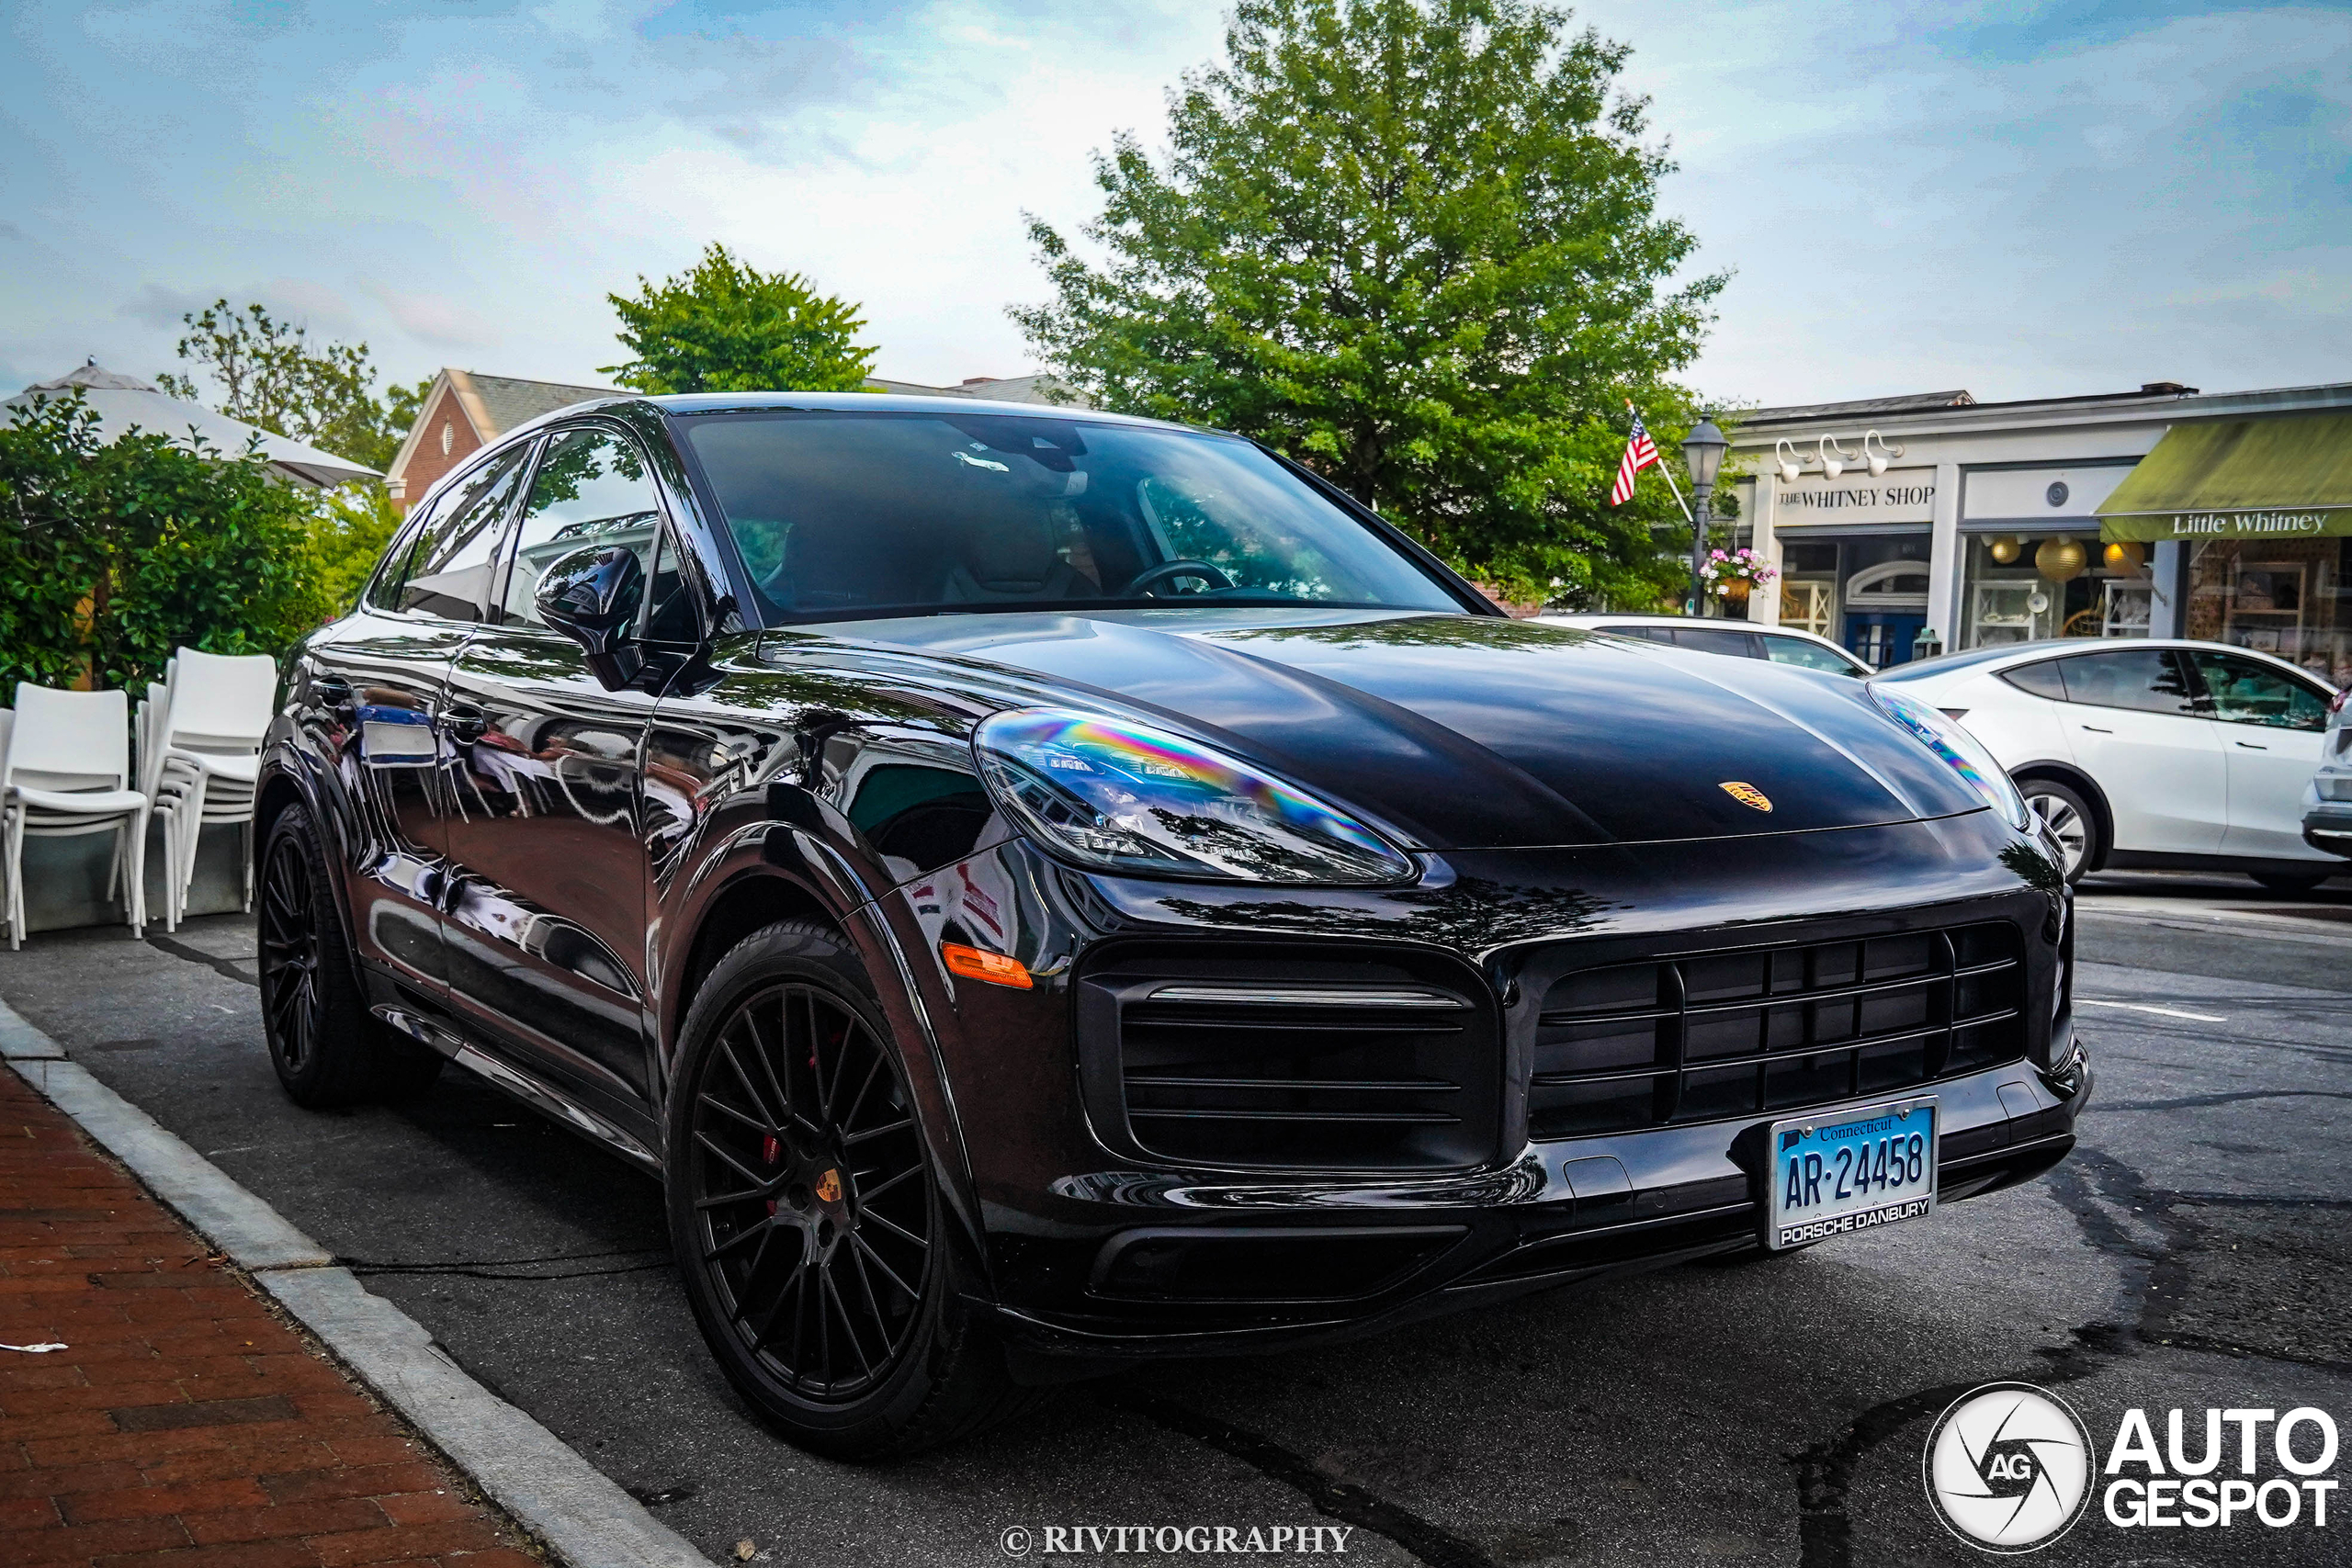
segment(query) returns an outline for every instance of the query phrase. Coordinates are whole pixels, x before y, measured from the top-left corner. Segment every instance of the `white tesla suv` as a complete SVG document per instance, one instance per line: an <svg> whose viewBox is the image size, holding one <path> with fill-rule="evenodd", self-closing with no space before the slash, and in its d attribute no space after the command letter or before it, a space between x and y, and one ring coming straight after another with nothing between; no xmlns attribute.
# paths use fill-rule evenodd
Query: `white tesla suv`
<svg viewBox="0 0 2352 1568"><path fill-rule="evenodd" d="M2347 866L2304 840L2303 819L2334 690L2305 671L2276 657L2225 645L2177 639L2063 640L1986 648L1897 667L1873 680L1930 703L1964 724L2003 763L2065 851L2069 878L2100 868L2238 869L2274 892L2305 892Z"/></svg>

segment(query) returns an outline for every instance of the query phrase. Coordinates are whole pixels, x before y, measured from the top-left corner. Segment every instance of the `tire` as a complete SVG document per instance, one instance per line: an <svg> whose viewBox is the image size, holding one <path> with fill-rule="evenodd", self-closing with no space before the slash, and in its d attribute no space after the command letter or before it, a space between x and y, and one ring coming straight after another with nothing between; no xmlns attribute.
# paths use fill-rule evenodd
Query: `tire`
<svg viewBox="0 0 2352 1568"><path fill-rule="evenodd" d="M1012 1382L1002 1352L956 1289L937 1167L911 1105L903 1062L858 956L835 930L795 919L748 935L723 957L697 991L686 1018L668 1115L665 1192L673 1245L694 1314L716 1359L742 1398L773 1431L810 1452L842 1461L889 1461L956 1441L1019 1414L1038 1397Z"/></svg>
<svg viewBox="0 0 2352 1568"><path fill-rule="evenodd" d="M2018 788L2032 814L2052 829L2064 852L2065 880L2070 885L2076 884L2090 867L2099 863L2105 849L2097 816L2083 796L2069 785L2052 779L2037 777L2019 782Z"/></svg>
<svg viewBox="0 0 2352 1568"><path fill-rule="evenodd" d="M2332 871L2309 873L2248 872L2250 879L2268 891L2284 896L2301 896L2312 892L2337 874Z"/></svg>
<svg viewBox="0 0 2352 1568"><path fill-rule="evenodd" d="M256 891L257 950L265 1038L279 1080L289 1097L307 1109L327 1109L368 1100L407 1098L425 1090L439 1077L445 1058L392 1031L370 1013L357 978L336 884L328 874L322 846L305 807L293 806L275 818L263 849Z"/></svg>

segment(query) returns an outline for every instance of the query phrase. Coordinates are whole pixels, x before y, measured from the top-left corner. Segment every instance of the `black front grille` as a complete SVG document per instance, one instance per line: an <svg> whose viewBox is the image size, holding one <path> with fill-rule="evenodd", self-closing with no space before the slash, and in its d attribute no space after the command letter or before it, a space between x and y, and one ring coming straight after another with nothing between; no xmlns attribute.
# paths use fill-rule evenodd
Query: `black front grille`
<svg viewBox="0 0 2352 1568"><path fill-rule="evenodd" d="M1557 979L1544 998L1535 1043L1530 1108L1531 1135L1555 1138L1789 1110L1915 1087L2023 1056L2025 974L2018 931L2007 922L1986 923L1828 942L1757 947L1578 971Z"/></svg>
<svg viewBox="0 0 2352 1568"><path fill-rule="evenodd" d="M1500 1054L1484 987L1440 962L1388 964L1163 951L1125 953L1082 982L1080 1001L1089 1056L1113 1058L1117 1123L1139 1154L1184 1164L1310 1168L1429 1169L1469 1165L1491 1154L1497 1141Z"/></svg>

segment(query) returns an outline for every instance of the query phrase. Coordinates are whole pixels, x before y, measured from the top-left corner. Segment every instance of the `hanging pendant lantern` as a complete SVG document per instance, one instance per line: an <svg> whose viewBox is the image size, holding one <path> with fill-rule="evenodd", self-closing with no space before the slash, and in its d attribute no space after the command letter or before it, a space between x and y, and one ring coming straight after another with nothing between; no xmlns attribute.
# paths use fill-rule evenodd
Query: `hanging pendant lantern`
<svg viewBox="0 0 2352 1568"><path fill-rule="evenodd" d="M2103 553L2104 562L2109 570L2120 574L2136 576L2143 570L2143 562L2141 545L2133 542L2120 541L2106 544Z"/></svg>
<svg viewBox="0 0 2352 1568"><path fill-rule="evenodd" d="M2064 536L2044 540L2035 552L2034 564L2041 576L2053 582L2065 582L2079 575L2087 565L2087 553L2082 543Z"/></svg>
<svg viewBox="0 0 2352 1568"><path fill-rule="evenodd" d="M2003 535L1995 536L1988 541L1988 551L1993 560L1999 564L2007 565L2016 561L2021 551L2021 541L2015 536Z"/></svg>

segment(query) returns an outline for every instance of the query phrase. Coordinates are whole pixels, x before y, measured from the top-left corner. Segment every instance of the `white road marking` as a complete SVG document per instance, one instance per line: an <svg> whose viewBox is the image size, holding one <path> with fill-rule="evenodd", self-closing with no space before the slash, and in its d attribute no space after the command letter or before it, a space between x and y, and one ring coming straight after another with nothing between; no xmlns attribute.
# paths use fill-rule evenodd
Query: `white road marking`
<svg viewBox="0 0 2352 1568"><path fill-rule="evenodd" d="M2078 1005L2119 1009L2195 1021L2218 1022L2229 1021L2225 1016L2209 1015L2156 1006L2077 997L2075 1000Z"/></svg>

